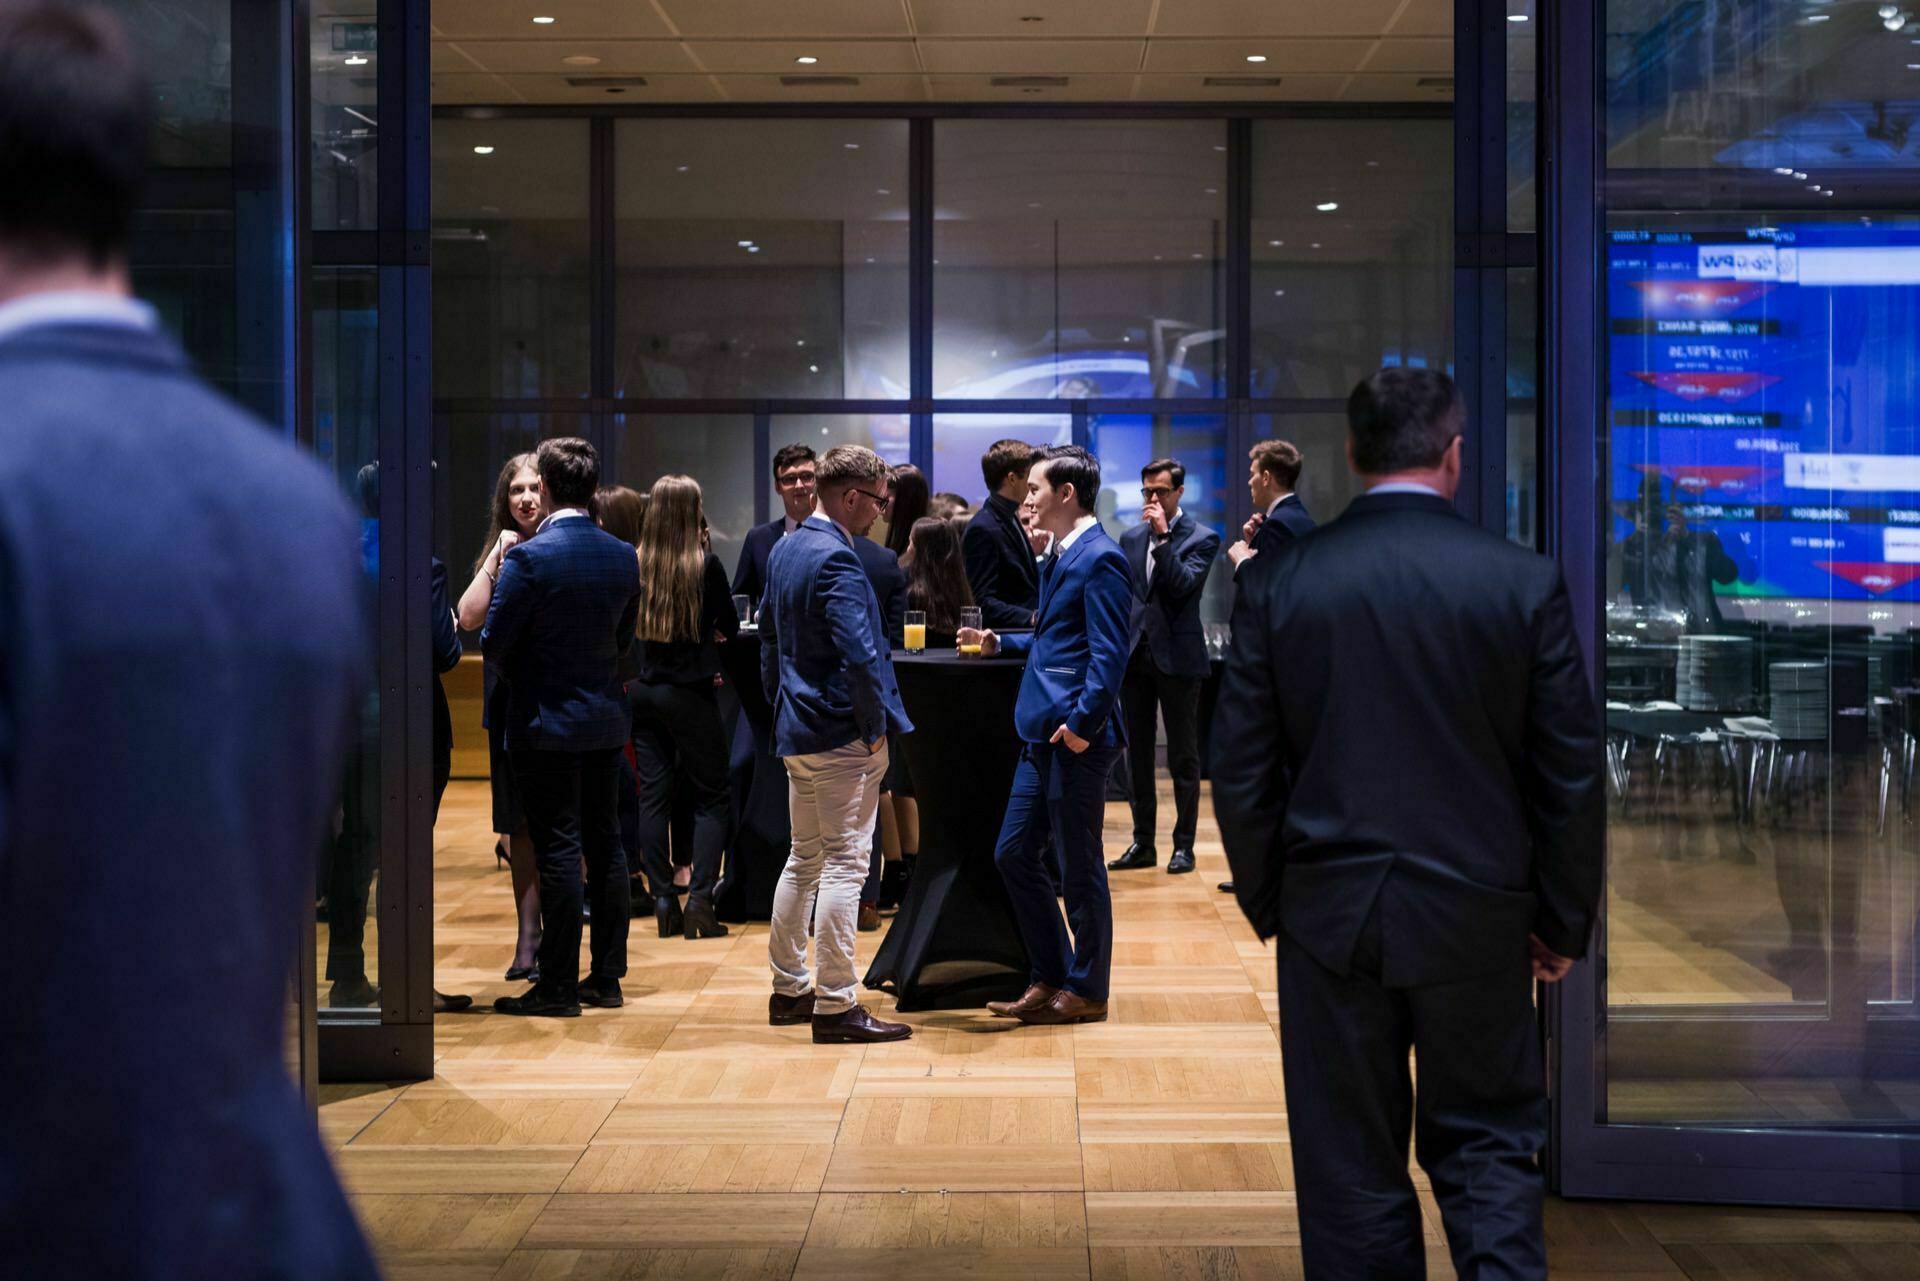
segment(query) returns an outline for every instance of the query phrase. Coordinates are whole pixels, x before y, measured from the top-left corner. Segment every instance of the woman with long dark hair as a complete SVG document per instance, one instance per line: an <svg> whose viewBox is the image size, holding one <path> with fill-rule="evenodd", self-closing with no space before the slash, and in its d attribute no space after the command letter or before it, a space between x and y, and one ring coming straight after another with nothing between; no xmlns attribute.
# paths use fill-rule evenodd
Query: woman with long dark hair
<svg viewBox="0 0 1920 1281"><path fill-rule="evenodd" d="M890 503L886 514L889 522L885 544L898 557L904 558L909 546L911 530L916 522L930 513L930 487L924 474L913 464L900 464L892 469L889 479Z"/></svg>
<svg viewBox="0 0 1920 1281"><path fill-rule="evenodd" d="M930 517L916 520L910 530L907 553L900 559L908 584L907 609L925 612L930 648L950 648L959 627L960 609L975 604L965 570L961 546L961 524L952 520Z"/></svg>
<svg viewBox="0 0 1920 1281"><path fill-rule="evenodd" d="M504 737L508 688L490 663L484 670L483 726L488 730L493 830L497 833L496 858L509 861L519 923L514 959L505 976L508 981L539 981L537 957L541 936L539 897L532 842L512 774ZM499 474L492 499L488 533L475 564L473 578L456 606L461 629L476 632L485 624L504 554L519 542L534 535L545 515L545 502L533 453L510 457Z"/></svg>
<svg viewBox="0 0 1920 1281"><path fill-rule="evenodd" d="M720 665L715 642L735 639L739 627L724 569L708 548L700 486L688 476L668 475L655 482L649 498L638 550L641 586L637 633L637 674L627 687L633 711L633 742L640 787L640 841L647 872L655 891L655 915L661 937L669 936L676 913L685 939L725 936L727 930L714 914L713 901L729 824L728 757L715 690ZM669 862L670 799L677 767L695 802L692 872L684 911L677 913L677 889Z"/></svg>

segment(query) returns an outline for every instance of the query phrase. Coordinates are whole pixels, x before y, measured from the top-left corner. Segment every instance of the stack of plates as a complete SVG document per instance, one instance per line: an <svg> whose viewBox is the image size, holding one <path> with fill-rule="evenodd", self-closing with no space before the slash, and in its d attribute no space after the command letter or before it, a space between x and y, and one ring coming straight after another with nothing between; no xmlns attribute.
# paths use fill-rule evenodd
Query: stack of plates
<svg viewBox="0 0 1920 1281"><path fill-rule="evenodd" d="M1777 662L1770 666L1771 717L1777 734L1784 739L1823 740L1828 734L1828 670L1825 662Z"/></svg>
<svg viewBox="0 0 1920 1281"><path fill-rule="evenodd" d="M1742 711L1749 706L1751 699L1754 645L1751 638L1731 635L1690 635L1683 637L1676 675L1676 699L1685 709L1697 711Z"/></svg>

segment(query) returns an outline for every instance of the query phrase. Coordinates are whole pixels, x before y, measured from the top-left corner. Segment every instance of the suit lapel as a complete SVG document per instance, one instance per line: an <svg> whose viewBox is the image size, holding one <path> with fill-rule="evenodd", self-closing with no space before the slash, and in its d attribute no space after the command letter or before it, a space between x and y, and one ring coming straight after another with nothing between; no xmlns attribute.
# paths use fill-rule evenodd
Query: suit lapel
<svg viewBox="0 0 1920 1281"><path fill-rule="evenodd" d="M1100 531L1097 525L1085 533L1069 548L1053 557L1049 572L1043 576L1042 592L1035 624L1036 632L1044 621L1048 609L1063 575L1070 564L1082 554L1086 546Z"/></svg>
<svg viewBox="0 0 1920 1281"><path fill-rule="evenodd" d="M1148 551L1151 545L1151 529L1146 526L1138 526L1146 533L1135 536L1133 547L1129 549L1129 561L1137 581L1141 583L1144 591L1150 595L1150 583L1147 576L1147 567Z"/></svg>

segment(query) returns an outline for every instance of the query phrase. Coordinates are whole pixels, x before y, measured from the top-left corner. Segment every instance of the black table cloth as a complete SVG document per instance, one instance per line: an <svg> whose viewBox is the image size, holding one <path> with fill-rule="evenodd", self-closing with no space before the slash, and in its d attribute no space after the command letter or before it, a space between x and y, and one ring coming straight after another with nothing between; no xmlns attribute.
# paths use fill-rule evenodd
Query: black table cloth
<svg viewBox="0 0 1920 1281"><path fill-rule="evenodd" d="M760 674L761 641L757 631L742 631L735 640L719 647L726 686L721 700L723 719L731 743L730 766L733 827L723 879L716 893L716 913L727 922L770 919L775 889L789 853L791 841L786 772L782 763L772 752L773 711L765 697Z"/></svg>
<svg viewBox="0 0 1920 1281"><path fill-rule="evenodd" d="M920 811L921 849L909 892L864 978L867 988L892 987L900 1011L978 1007L989 1000L1016 999L1029 983L1030 963L993 856L1021 747L1013 726L1013 708L1025 662L1019 659L963 658L949 651L910 655L896 650L893 660L905 708L917 731L893 746L906 754Z"/></svg>

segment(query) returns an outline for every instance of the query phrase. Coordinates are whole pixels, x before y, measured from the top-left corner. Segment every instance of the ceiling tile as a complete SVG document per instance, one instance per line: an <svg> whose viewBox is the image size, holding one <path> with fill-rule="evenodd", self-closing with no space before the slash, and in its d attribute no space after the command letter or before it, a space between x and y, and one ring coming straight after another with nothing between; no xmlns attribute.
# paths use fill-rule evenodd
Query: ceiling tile
<svg viewBox="0 0 1920 1281"><path fill-rule="evenodd" d="M692 37L798 37L817 38L860 35L910 35L905 8L900 0L752 0L657 0L660 6L682 35Z"/></svg>
<svg viewBox="0 0 1920 1281"><path fill-rule="evenodd" d="M569 76L545 74L516 74L494 77L507 86L511 96L494 101L546 104L607 105L654 102L710 102L720 100L709 75L685 74L647 75L647 85L616 86L622 91L612 94L603 86L577 86L568 83ZM600 68L584 68L574 78L602 75ZM435 77L436 87L441 78Z"/></svg>
<svg viewBox="0 0 1920 1281"><path fill-rule="evenodd" d="M1046 39L1068 36L1145 35L1154 0L909 0L918 32L922 35L1010 35ZM1023 17L1042 17L1039 23L1023 22Z"/></svg>
<svg viewBox="0 0 1920 1281"><path fill-rule="evenodd" d="M1421 102L1450 103L1454 99L1451 84L1443 88L1421 87L1417 81L1427 77L1400 74L1382 75L1363 74L1353 77L1339 99L1344 102Z"/></svg>
<svg viewBox="0 0 1920 1281"><path fill-rule="evenodd" d="M919 43L927 71L941 73L1014 74L1130 73L1139 70L1145 44L1143 40L1051 40L998 41L922 39Z"/></svg>
<svg viewBox="0 0 1920 1281"><path fill-rule="evenodd" d="M857 86L796 87L782 84L779 75L724 75L717 78L728 100L765 103L811 103L857 101L870 102L918 102L926 99L923 79L918 75L861 75ZM814 71L818 69L797 69L803 71Z"/></svg>
<svg viewBox="0 0 1920 1281"><path fill-rule="evenodd" d="M1366 72L1401 72L1431 75L1450 75L1454 68L1454 47L1451 39L1387 39L1379 42L1371 58L1363 65Z"/></svg>
<svg viewBox="0 0 1920 1281"><path fill-rule="evenodd" d="M759 73L777 75L801 75L877 73L916 74L920 69L913 41L822 42L796 41L784 42L719 41L689 41L686 47L702 68L719 73ZM796 59L802 55L818 58L817 64L798 65Z"/></svg>
<svg viewBox="0 0 1920 1281"><path fill-rule="evenodd" d="M1205 76L1189 74L1162 74L1141 76L1138 95L1141 100L1194 102L1211 101L1287 101L1316 102L1335 100L1350 77L1343 75L1294 74L1280 76L1280 85L1270 87L1217 87L1205 85Z"/></svg>
<svg viewBox="0 0 1920 1281"><path fill-rule="evenodd" d="M1130 75L1092 75L1070 76L1067 86L1039 88L1037 92L1029 92L1028 87L992 85L990 75L963 76L943 75L931 77L932 96L935 101L980 101L1034 103L1069 101L1128 101L1132 96L1134 77Z"/></svg>
<svg viewBox="0 0 1920 1281"><path fill-rule="evenodd" d="M540 0L437 0L431 7L434 30L451 40L466 37L579 39L585 37L665 37L673 34L649 4L632 0L546 0L544 9ZM558 19L551 25L534 24L531 17L544 14Z"/></svg>
<svg viewBox="0 0 1920 1281"><path fill-rule="evenodd" d="M1245 75L1349 72L1355 70L1376 42L1354 39L1289 40L1252 38L1226 41L1152 39L1149 43L1146 70L1165 73L1190 72ZM1265 57L1264 63L1248 62L1249 55Z"/></svg>
<svg viewBox="0 0 1920 1281"><path fill-rule="evenodd" d="M431 101L435 104L517 104L521 99L511 91L499 77L483 73L437 73L430 76Z"/></svg>
<svg viewBox="0 0 1920 1281"><path fill-rule="evenodd" d="M1398 36L1452 36L1454 32L1454 0L1410 0L1406 8L1392 28L1391 34Z"/></svg>
<svg viewBox="0 0 1920 1281"><path fill-rule="evenodd" d="M667 72L694 72L700 70L677 41L488 41L470 40L457 43L460 50L487 70L499 73L526 74L548 73L562 75ZM562 61L567 57L594 57L597 63L575 66Z"/></svg>
<svg viewBox="0 0 1920 1281"><path fill-rule="evenodd" d="M1163 0L1152 34L1228 37L1251 35L1310 36L1381 36L1403 0L1287 0Z"/></svg>
<svg viewBox="0 0 1920 1281"><path fill-rule="evenodd" d="M430 71L436 74L444 72L453 73L465 73L478 71L483 68L473 59L464 54L461 47L446 41L434 40L430 46Z"/></svg>

